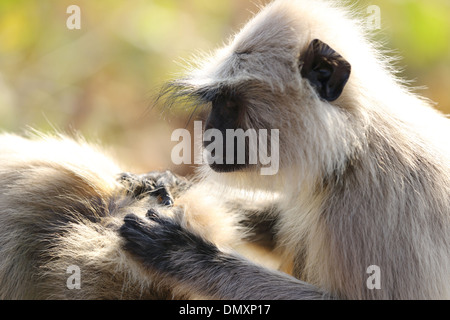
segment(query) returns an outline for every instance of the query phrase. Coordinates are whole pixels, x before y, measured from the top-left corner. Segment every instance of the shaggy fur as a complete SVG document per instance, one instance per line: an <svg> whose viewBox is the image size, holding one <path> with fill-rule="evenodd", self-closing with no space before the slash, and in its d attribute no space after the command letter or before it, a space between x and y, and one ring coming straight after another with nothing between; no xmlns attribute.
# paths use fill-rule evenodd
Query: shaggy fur
<svg viewBox="0 0 450 320"><path fill-rule="evenodd" d="M97 148L82 141L76 141L60 136L55 137L34 135L28 139L13 135L2 134L0 141L0 299L137 299L188 298L199 297L193 289L173 281L165 275L161 276L144 268L124 250L121 238L117 231L123 223L123 216L131 213L144 217L149 209L156 209L165 217L176 218L185 228L214 243L224 246L231 246L237 243L236 217L231 214L219 219L216 214L228 212L200 186L190 188L197 195L202 194L200 202L184 193L173 192L177 196L173 207L161 206L156 198L148 194L135 195L135 190L129 190L131 186L119 182L122 170L107 156ZM72 274L66 272L70 266L79 266L81 273L81 289L69 289L66 282ZM200 212L209 212L204 216Z"/></svg>
<svg viewBox="0 0 450 320"><path fill-rule="evenodd" d="M150 196L135 198L116 178L122 170L109 159L85 144L62 138L25 139L9 135L0 136L0 298L182 298L205 297L237 299L313 299L334 297L352 299L427 299L450 298L450 121L432 108L430 103L411 92L393 75L389 62L379 54L362 30L364 25L332 1L278 0L264 8L221 50L166 88L164 92L208 102L219 94L238 93L244 100L242 128L280 129L280 172L275 176L261 176L255 169L220 174L205 166L201 168L199 183L176 198L173 207L162 206ZM352 72L341 96L333 102L323 101L307 80L301 77L301 57L313 39L319 39L334 49L351 64ZM280 269L294 277L251 262L230 248L237 248L246 240L262 245L280 259ZM375 264L381 269L381 289L368 289L366 268ZM66 284L70 264L81 268L81 289L68 290ZM242 252L255 256L258 252L251 249Z"/></svg>
<svg viewBox="0 0 450 320"><path fill-rule="evenodd" d="M280 173L276 176L260 176L257 171L249 170L223 174L215 172L205 165L201 173L205 182L212 181L227 190L228 186L276 191L282 194L274 228L275 248L282 256L283 265L290 265L294 275L340 298L423 299L450 298L450 121L432 107L430 102L412 92L395 75L389 60L378 51L364 30L364 23L333 1L283 0L273 2L263 9L223 48L188 71L187 76L170 84L165 92L176 98L183 96L207 102L230 92L241 97L243 114L242 128L280 129ZM320 39L338 52L351 64L352 73L341 96L334 102L322 101L307 79L301 78L301 57L313 39ZM381 290L369 290L366 285L366 270L372 264L381 268Z"/></svg>

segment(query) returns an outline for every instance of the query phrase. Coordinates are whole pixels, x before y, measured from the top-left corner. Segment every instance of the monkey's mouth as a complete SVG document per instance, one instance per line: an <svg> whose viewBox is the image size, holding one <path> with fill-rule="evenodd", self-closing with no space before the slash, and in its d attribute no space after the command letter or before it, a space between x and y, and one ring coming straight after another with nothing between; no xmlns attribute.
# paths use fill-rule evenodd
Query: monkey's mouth
<svg viewBox="0 0 450 320"><path fill-rule="evenodd" d="M212 163L208 165L211 166L209 167L215 171L215 172L224 173L238 171L243 169L248 166L245 164L222 164Z"/></svg>
<svg viewBox="0 0 450 320"><path fill-rule="evenodd" d="M227 157L226 143L223 144L223 147L220 151L215 148L210 151L206 148L212 143L208 141L209 142L204 142L204 150L206 157L206 161L210 167L212 169L216 172L222 173L238 171L250 166L248 159L249 159L247 150L245 150L244 155L244 161L238 159L238 151L236 146L234 147L234 151L231 157Z"/></svg>

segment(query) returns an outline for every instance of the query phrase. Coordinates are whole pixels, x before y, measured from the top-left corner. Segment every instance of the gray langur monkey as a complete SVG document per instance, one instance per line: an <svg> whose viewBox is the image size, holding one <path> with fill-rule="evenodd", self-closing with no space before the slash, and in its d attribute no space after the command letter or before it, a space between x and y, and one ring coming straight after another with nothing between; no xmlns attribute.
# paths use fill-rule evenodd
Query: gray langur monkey
<svg viewBox="0 0 450 320"><path fill-rule="evenodd" d="M220 248L234 248L243 252L252 250L252 246L246 246L241 239L245 227L239 227L240 222L239 210L224 205L218 195L209 193L209 186L194 183L169 172L155 172L139 175L127 173L98 147L87 143L81 139L75 140L59 135L32 134L27 138L16 135L2 133L0 140L0 299L188 299L209 297L205 293L192 286L155 269L151 271L127 252L123 236L124 218L166 219L198 239L207 239L208 244ZM249 258L256 259L259 255L246 254ZM170 246L167 242L166 254L170 254Z"/></svg>
<svg viewBox="0 0 450 320"><path fill-rule="evenodd" d="M123 222L123 216L129 213L145 216L150 209L159 208L160 213L167 211L169 215L176 212L173 203L190 186L189 182L168 172L154 173L139 176L122 173L118 165L96 147L90 145L83 141L77 141L61 136L32 135L29 139L9 134L0 134L0 299L99 299L184 298L189 296L175 290L176 286L167 286L152 280L148 272L130 259L122 248L121 239L117 231Z"/></svg>
<svg viewBox="0 0 450 320"><path fill-rule="evenodd" d="M279 153L280 169L276 176L261 176L257 170L260 165L214 164L201 167L202 184L211 185L210 190L219 189L223 195L237 190L263 190L277 195L277 201L268 209L255 209L246 220L243 214L236 227L245 226L254 232L252 239L270 241L270 248L280 257L281 269L292 276L260 266L191 232L174 220L154 212L146 220L129 214L119 232L126 239L125 247L149 270L161 272L209 297L232 299L308 299L329 298L352 299L438 299L450 297L450 120L432 108L430 102L409 90L403 81L396 77L390 63L368 39L363 23L334 1L278 0L265 7L223 48L188 72L187 76L170 84L164 93L174 98L185 97L199 103L211 103L211 110L204 129L213 128L225 133L227 129L280 129ZM381 282L380 288L371 288L367 283L372 265L379 267ZM249 195L247 202L256 204Z"/></svg>
<svg viewBox="0 0 450 320"><path fill-rule="evenodd" d="M450 297L450 245L449 241L450 187L449 120L433 109L428 101L411 92L392 73L389 63L368 40L362 29L362 23L332 1L282 0L269 4L243 28L230 43L182 79L171 84L166 91L176 97L189 97L200 103L211 103L212 109L205 128L215 128L222 132L230 128L280 129L279 156L281 169L275 176L260 176L257 165L202 165L198 181L187 181L168 172L139 175L127 174L105 154L86 143L61 137L41 136L27 139L13 135L0 134L0 299L135 299L140 298L297 299L346 298L421 299ZM373 290L367 286L368 268L373 265L380 267L381 287ZM80 283L71 283L72 272L78 268Z"/></svg>

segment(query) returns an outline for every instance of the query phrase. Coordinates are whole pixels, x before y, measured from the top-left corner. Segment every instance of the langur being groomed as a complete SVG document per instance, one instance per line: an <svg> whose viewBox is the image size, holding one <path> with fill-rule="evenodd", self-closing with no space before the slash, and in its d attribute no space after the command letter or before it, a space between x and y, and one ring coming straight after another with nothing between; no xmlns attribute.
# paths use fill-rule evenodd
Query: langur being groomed
<svg viewBox="0 0 450 320"><path fill-rule="evenodd" d="M212 104L206 127L224 132L228 129L279 129L279 172L273 176L260 176L260 165L229 164L202 166L197 183L190 182L166 172L137 176L124 173L108 158L84 143L50 137L27 139L5 134L0 139L0 298L176 298L255 299L450 299L450 121L430 106L430 102L409 91L393 74L388 62L367 39L362 23L332 1L280 0L265 7L228 44L181 79L170 84L164 92L171 98L186 97L198 103ZM78 266L81 272L80 289L71 289L67 284L70 266ZM380 286L372 289L367 282L371 265L379 268ZM260 264L269 253L279 264L279 268Z"/></svg>
<svg viewBox="0 0 450 320"><path fill-rule="evenodd" d="M127 257L122 248L117 230L123 223L123 215L132 212L144 216L150 208L164 207L171 208L172 197L189 187L188 183L168 173L144 175L140 177L122 174L116 164L93 147L83 142L76 142L63 137L35 136L29 139L3 134L0 141L0 299L126 299L186 297L176 295L150 279L149 274ZM78 281L70 279L75 269L79 271L78 287L73 286Z"/></svg>

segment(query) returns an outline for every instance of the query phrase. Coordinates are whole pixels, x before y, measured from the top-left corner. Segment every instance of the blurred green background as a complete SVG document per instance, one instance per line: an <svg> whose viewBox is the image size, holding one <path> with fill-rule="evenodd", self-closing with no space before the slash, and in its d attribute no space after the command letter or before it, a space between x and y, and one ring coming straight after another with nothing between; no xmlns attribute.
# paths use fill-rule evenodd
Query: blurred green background
<svg viewBox="0 0 450 320"><path fill-rule="evenodd" d="M264 0L94 0L0 0L0 130L20 133L30 127L46 132L56 130L68 133L79 132L89 140L107 146L128 169L138 172L169 168L184 175L192 168L175 166L170 162L170 151L176 143L169 140L173 129L185 127L190 113L181 109L163 113L154 103L159 89L164 82L173 78L183 70L182 64L196 54L217 48L246 22ZM381 10L381 29L379 37L402 58L398 65L404 68L403 76L414 81L413 86L428 86L421 93L438 103L438 108L450 114L450 0L375 0L358 2L362 12L370 5L378 5ZM81 30L70 30L66 27L67 7L74 4L81 8Z"/></svg>

